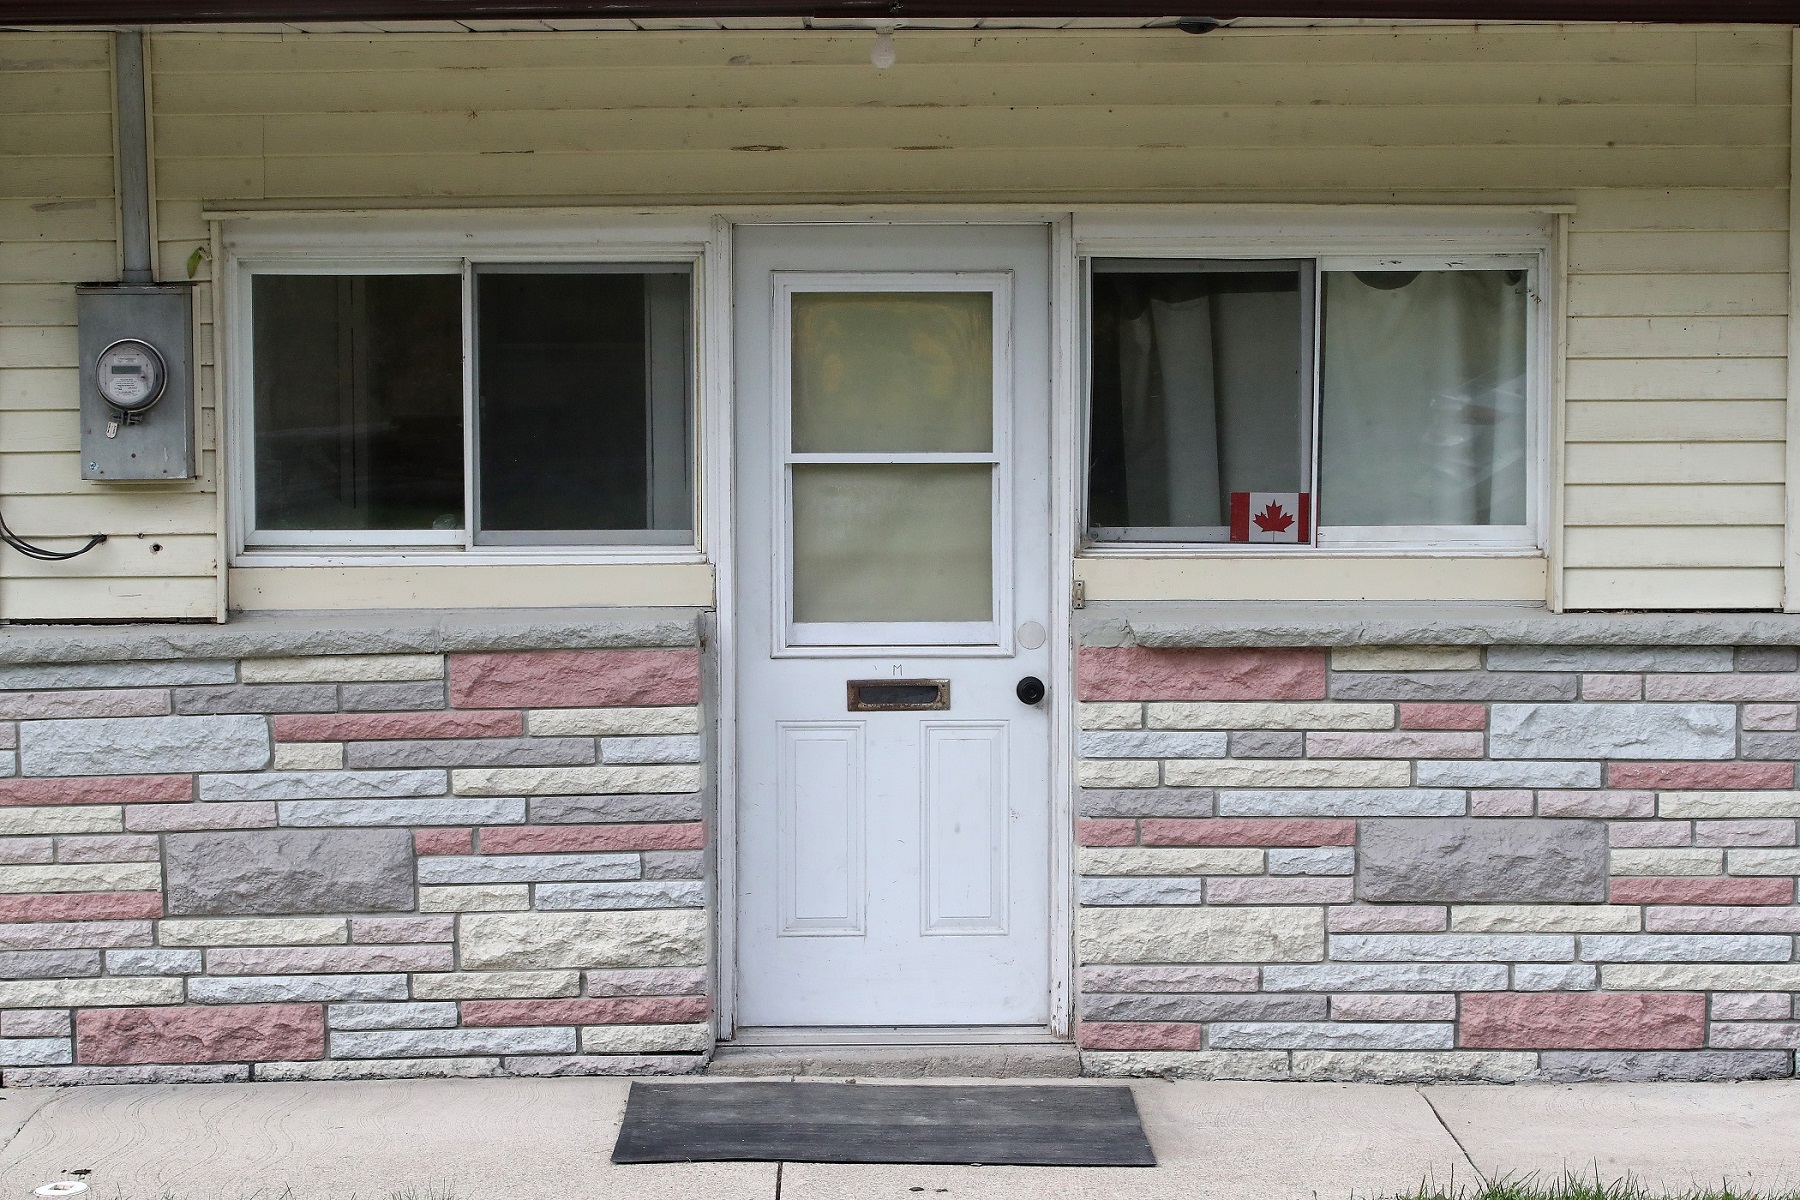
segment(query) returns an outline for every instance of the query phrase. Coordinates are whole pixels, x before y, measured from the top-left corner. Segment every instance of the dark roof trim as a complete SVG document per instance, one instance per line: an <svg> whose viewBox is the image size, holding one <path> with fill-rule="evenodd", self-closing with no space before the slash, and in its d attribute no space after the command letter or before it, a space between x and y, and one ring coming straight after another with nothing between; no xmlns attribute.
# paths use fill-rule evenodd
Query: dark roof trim
<svg viewBox="0 0 1800 1200"><path fill-rule="evenodd" d="M1170 3L1195 5L1192 15L1306 18L1666 22L1800 24L1800 0L809 0L431 0L0 0L0 25L89 25L296 21L534 18L808 17L846 19L978 17L1152 17L1189 14L1189 9L1170 12Z"/></svg>

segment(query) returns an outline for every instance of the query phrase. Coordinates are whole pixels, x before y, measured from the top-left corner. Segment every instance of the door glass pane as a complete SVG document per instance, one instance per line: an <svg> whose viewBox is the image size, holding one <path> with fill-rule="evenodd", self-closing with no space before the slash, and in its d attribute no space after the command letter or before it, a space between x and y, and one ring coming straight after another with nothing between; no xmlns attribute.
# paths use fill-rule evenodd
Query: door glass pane
<svg viewBox="0 0 1800 1200"><path fill-rule="evenodd" d="M984 622L993 620L992 523L992 466L985 464L814 464L793 466L793 615L796 622Z"/></svg>
<svg viewBox="0 0 1800 1200"><path fill-rule="evenodd" d="M993 444L992 294L988 293L796 293L792 299L792 449L798 453L990 451Z"/></svg>

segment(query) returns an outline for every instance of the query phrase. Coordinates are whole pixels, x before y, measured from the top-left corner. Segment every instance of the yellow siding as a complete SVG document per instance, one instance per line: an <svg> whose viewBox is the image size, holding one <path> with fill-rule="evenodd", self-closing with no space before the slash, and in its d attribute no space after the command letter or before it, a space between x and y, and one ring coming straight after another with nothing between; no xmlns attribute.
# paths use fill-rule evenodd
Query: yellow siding
<svg viewBox="0 0 1800 1200"><path fill-rule="evenodd" d="M868 35L770 32L428 35L158 33L153 40L159 232L170 278L206 235L202 207L823 202L827 201L1569 203L1565 596L1570 607L1774 607L1780 604L1786 379L1790 33L1780 28L1472 26L1232 31L1199 39L1164 31L900 33L900 65L883 73L868 66ZM0 141L8 166L0 191L0 275L16 293L0 357L43 364L0 371L0 491L86 495L82 506L10 500L8 510L74 526L104 515L200 540L213 529L209 507L184 494L114 512L67 467L71 433L53 415L74 405L66 290L47 285L111 271L110 210L36 213L39 197L106 195L106 51L102 39L0 35L0 54L33 66L0 73L0 115ZM1083 561L1076 572L1119 598L1236 595L1533 598L1545 594L1541 562L1443 559L1417 567L1373 559L1354 569ZM204 554L171 541L151 566L160 579L205 567ZM256 603L284 604L279 577L256 576ZM0 584L0 615L37 592ZM165 603L163 586L144 585L140 605ZM371 597L392 583L368 576Z"/></svg>

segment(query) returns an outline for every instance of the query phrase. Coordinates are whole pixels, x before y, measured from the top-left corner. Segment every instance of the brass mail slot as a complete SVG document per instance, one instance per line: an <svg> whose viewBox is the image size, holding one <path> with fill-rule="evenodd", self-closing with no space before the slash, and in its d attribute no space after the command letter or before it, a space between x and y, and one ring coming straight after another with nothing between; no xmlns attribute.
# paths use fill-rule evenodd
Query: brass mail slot
<svg viewBox="0 0 1800 1200"><path fill-rule="evenodd" d="M950 708L949 680L940 679L886 679L882 680L852 680L847 682L848 711L856 712L897 711L942 711Z"/></svg>

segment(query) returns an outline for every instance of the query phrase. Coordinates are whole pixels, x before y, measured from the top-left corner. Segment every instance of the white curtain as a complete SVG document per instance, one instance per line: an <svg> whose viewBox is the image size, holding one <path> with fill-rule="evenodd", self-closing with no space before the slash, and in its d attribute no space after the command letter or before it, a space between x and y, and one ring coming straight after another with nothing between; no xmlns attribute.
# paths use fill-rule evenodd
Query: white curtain
<svg viewBox="0 0 1800 1200"><path fill-rule="evenodd" d="M1329 526L1518 525L1526 523L1526 430L1528 301L1523 271L1441 271L1414 273L1329 272L1324 277L1324 321L1321 374L1320 523Z"/></svg>

